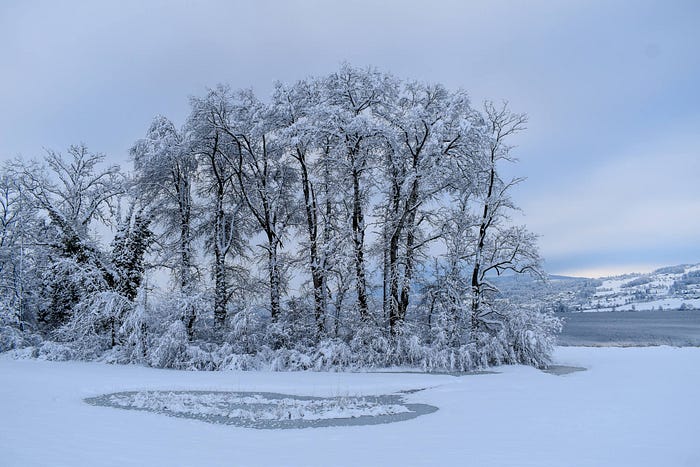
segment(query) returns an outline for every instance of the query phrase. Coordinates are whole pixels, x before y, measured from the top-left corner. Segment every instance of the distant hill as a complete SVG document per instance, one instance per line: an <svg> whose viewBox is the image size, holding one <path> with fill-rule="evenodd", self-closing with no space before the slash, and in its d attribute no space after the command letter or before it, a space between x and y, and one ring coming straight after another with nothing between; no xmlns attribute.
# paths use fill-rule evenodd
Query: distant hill
<svg viewBox="0 0 700 467"><path fill-rule="evenodd" d="M674 266L664 267L647 274L634 273L611 277L593 279L553 275L549 275L545 282L525 275L496 277L491 280L500 290L501 296L523 307L547 309L558 312L603 311L666 310L691 309L700 309L700 264L686 264Z"/></svg>

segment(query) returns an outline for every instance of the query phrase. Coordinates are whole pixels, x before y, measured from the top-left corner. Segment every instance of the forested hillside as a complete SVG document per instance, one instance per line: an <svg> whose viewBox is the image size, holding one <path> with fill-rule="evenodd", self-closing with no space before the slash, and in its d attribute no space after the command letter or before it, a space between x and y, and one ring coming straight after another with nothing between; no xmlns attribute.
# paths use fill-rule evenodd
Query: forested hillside
<svg viewBox="0 0 700 467"><path fill-rule="evenodd" d="M494 278L493 281L499 289L499 296L520 307L535 309L542 309L561 313L595 311L690 310L700 308L700 265L685 264L660 268L648 273L633 273L597 279L549 275L546 279L512 275Z"/></svg>

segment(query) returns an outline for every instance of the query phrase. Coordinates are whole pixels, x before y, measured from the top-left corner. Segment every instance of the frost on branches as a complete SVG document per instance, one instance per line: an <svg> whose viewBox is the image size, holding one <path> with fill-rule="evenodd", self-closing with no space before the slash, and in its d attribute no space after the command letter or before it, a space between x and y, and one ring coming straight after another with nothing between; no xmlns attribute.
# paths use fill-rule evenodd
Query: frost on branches
<svg viewBox="0 0 700 467"><path fill-rule="evenodd" d="M514 162L512 140L525 128L526 118L492 102L474 108L465 93L434 84L399 80L390 74L343 65L337 72L287 85L278 83L271 98L263 101L250 90L234 90L223 84L191 100L191 113L180 127L159 115L131 149L132 170L106 166L104 157L79 144L65 153L49 152L42 161L5 163L0 180L0 350L24 347L26 354L53 359L97 359L183 369L327 369L405 366L434 370L462 371L504 363L547 366L560 322L550 314L517 308L499 297L491 279L500 274L543 274L534 234L509 220L517 206L510 196L511 188L523 180L501 178L501 165Z"/></svg>

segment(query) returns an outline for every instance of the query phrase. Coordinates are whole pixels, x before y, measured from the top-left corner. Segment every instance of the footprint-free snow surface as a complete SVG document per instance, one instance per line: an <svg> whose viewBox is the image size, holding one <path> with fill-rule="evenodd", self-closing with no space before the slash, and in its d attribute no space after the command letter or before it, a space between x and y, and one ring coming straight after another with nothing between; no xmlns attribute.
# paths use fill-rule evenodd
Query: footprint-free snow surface
<svg viewBox="0 0 700 467"><path fill-rule="evenodd" d="M549 374L527 366L504 366L493 369L497 373L459 376L408 373L222 372L190 372L96 363L13 360L9 354L0 355L0 467L31 466L151 466L446 466L655 467L700 466L698 437L700 370L700 348L660 347L634 348L561 347L555 351L556 374ZM283 399L304 400L290 396L304 396L318 400L342 398L356 402L393 394L402 398L396 405L425 404L439 408L435 412L396 423L337 426L301 429L256 429L159 414L145 410L127 410L87 404L84 399L121 393L190 394L195 390L204 393L279 393ZM169 402L169 397L144 400L143 405ZM389 401L371 409L386 410L395 403ZM127 404L141 404L129 396L121 401ZM321 410L305 408L305 417ZM570 372L575 366L587 370ZM214 398L200 407L214 404ZM322 416L332 416L332 408Z"/></svg>
<svg viewBox="0 0 700 467"><path fill-rule="evenodd" d="M171 416L195 419L207 422L263 429L298 428L361 425L370 425L403 421L434 412L438 408L425 404L406 404L399 395L349 397L313 397L264 392L186 391L126 391L84 399L89 404L116 408L148 411Z"/></svg>

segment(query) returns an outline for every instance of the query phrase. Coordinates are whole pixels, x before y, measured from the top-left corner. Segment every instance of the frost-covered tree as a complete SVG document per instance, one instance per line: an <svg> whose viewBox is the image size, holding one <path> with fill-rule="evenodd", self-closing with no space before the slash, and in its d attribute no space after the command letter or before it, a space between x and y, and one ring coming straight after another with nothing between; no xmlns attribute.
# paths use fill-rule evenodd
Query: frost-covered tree
<svg viewBox="0 0 700 467"><path fill-rule="evenodd" d="M462 121L468 119L471 112L466 94L460 93L450 93L443 86L408 83L403 87L401 95L393 102L379 109L391 128L391 136L382 165L386 186L384 190L385 202L382 207L383 234L385 308L392 332L404 321L407 313L419 252L440 236L440 230L429 225L436 205L431 205L446 189L446 181L443 175L445 162L460 145L460 139L464 138Z"/></svg>
<svg viewBox="0 0 700 467"><path fill-rule="evenodd" d="M118 198L124 191L125 187L117 166L99 168L105 158L102 154L91 153L84 145L70 146L67 157L51 150L45 158L44 165L35 165L23 168L22 177L25 190L30 193L35 206L46 214L50 227L42 241L48 249L48 266L45 270L45 279L50 302L47 308L39 313L39 320L51 329L61 325L72 315L74 306L86 295L114 287L117 281L117 274L102 250L91 229L96 222L108 225L116 211Z"/></svg>
<svg viewBox="0 0 700 467"><path fill-rule="evenodd" d="M162 257L159 262L173 270L178 281L180 292L185 293L191 292L193 288L195 264L193 249L193 214L196 209L193 195L197 166L197 160L193 150L183 136L167 118L158 115L152 122L144 138L137 141L130 151L134 166L134 187L139 196L145 203L144 211L163 229L158 240Z"/></svg>
<svg viewBox="0 0 700 467"><path fill-rule="evenodd" d="M335 117L337 108L332 103L325 79L311 78L290 86L278 85L273 96L272 104L280 124L279 139L286 153L290 155L297 172L296 178L300 187L297 204L302 208L303 214L297 222L304 239L299 241L301 261L306 264L310 275L317 337L321 338L330 331L326 326L332 326L332 335L339 332L341 310L346 298L348 283L346 239L350 236L346 220L347 210L343 204L343 187L338 182L340 169L344 164L344 152L339 143Z"/></svg>
<svg viewBox="0 0 700 467"><path fill-rule="evenodd" d="M518 178L508 181L503 181L498 172L498 162L514 160L510 154L509 138L524 129L527 120L525 115L511 113L505 104L498 106L486 101L482 118L485 129L485 137L481 147L485 170L482 171L478 195L481 212L474 252L473 267L471 275L472 296L471 301L471 318L473 331L489 327L492 315L498 313L489 301L490 297L496 290L488 281L488 274L500 274L507 271L518 273L530 272L538 274L541 269L541 262L536 245L536 237L523 227L512 226L508 224L508 213L517 208L510 197L510 189L523 180Z"/></svg>
<svg viewBox="0 0 700 467"><path fill-rule="evenodd" d="M394 92L395 82L391 76L383 74L373 69L364 70L343 65L339 71L330 75L324 82L327 104L332 107L332 125L329 129L330 144L338 162L336 173L344 193L352 247L352 254L355 276L355 287L357 303L360 318L365 322L370 322L369 297L367 274L368 267L366 237L366 223L377 161L381 153L381 146L384 124L372 116L372 109L380 104L385 97Z"/></svg>
<svg viewBox="0 0 700 467"><path fill-rule="evenodd" d="M309 82L304 81L290 87L278 83L273 96L272 105L281 127L279 143L284 149L297 163L298 178L303 198L299 204L303 205L305 233L308 237L306 244L308 251L307 261L310 273L313 290L314 312L318 335L322 336L325 331L328 295L327 286L327 269L324 239L329 222L328 218L324 220L324 214L329 215L330 200L322 191L321 183L314 170L319 155L329 146L322 147L321 137L317 129L320 125L318 109L322 106L322 101L318 81Z"/></svg>
<svg viewBox="0 0 700 467"><path fill-rule="evenodd" d="M0 176L0 325L11 325L22 331L35 324L35 310L41 305L39 267L41 256L36 240L43 227L31 198L21 182L21 168L17 162L3 164Z"/></svg>
<svg viewBox="0 0 700 467"><path fill-rule="evenodd" d="M224 130L232 114L230 90L223 86L210 90L204 98L194 98L191 102L192 110L187 123L187 131L192 149L199 159L202 180L199 192L203 200L205 213L199 227L213 254L214 302L214 316L219 327L223 327L227 316L227 306L231 297L229 258L235 254L241 254L244 247L243 243L246 226L243 211L244 203L237 184L236 166L232 158L232 153L237 147Z"/></svg>
<svg viewBox="0 0 700 467"><path fill-rule="evenodd" d="M150 219L143 213L143 208L137 209L132 205L127 214L119 224L116 234L112 242L111 260L117 275L117 280L114 290L128 300L133 302L136 298L140 288L146 268L145 261L145 256L152 242L153 233L150 229Z"/></svg>
<svg viewBox="0 0 700 467"><path fill-rule="evenodd" d="M222 136L218 150L227 169L237 184L236 189L254 223L266 238L261 245L266 257L269 292L269 306L272 320L276 321L280 314L283 282L280 250L289 225L296 212L293 204L293 190L295 182L295 174L277 136L279 128L279 116L267 105L261 102L249 91L233 93L224 88L218 90L217 96L220 100L210 108L211 123Z"/></svg>
<svg viewBox="0 0 700 467"><path fill-rule="evenodd" d="M64 343L39 349L51 356L110 359L177 368L315 368L400 365L459 370L500 363L547 364L559 322L546 313L520 308L497 296L489 278L504 273L540 272L535 236L509 219L515 207L510 188L522 180L503 180L500 165L511 160L511 138L524 128L526 117L487 102L483 110L473 109L464 91L451 91L440 85L403 81L387 73L343 65L337 72L276 87L270 101L261 100L251 91L221 85L191 100L191 111L180 130L165 117L156 117L131 150L135 170L126 177L83 146L72 147L66 156L50 152L43 164L23 165L0 176L0 347L7 348L26 341L18 328L34 321L28 300L47 336ZM176 286L153 291L143 285L149 265L170 270ZM95 235L99 224L117 231L110 248ZM211 264L211 276L199 276L196 264Z"/></svg>

